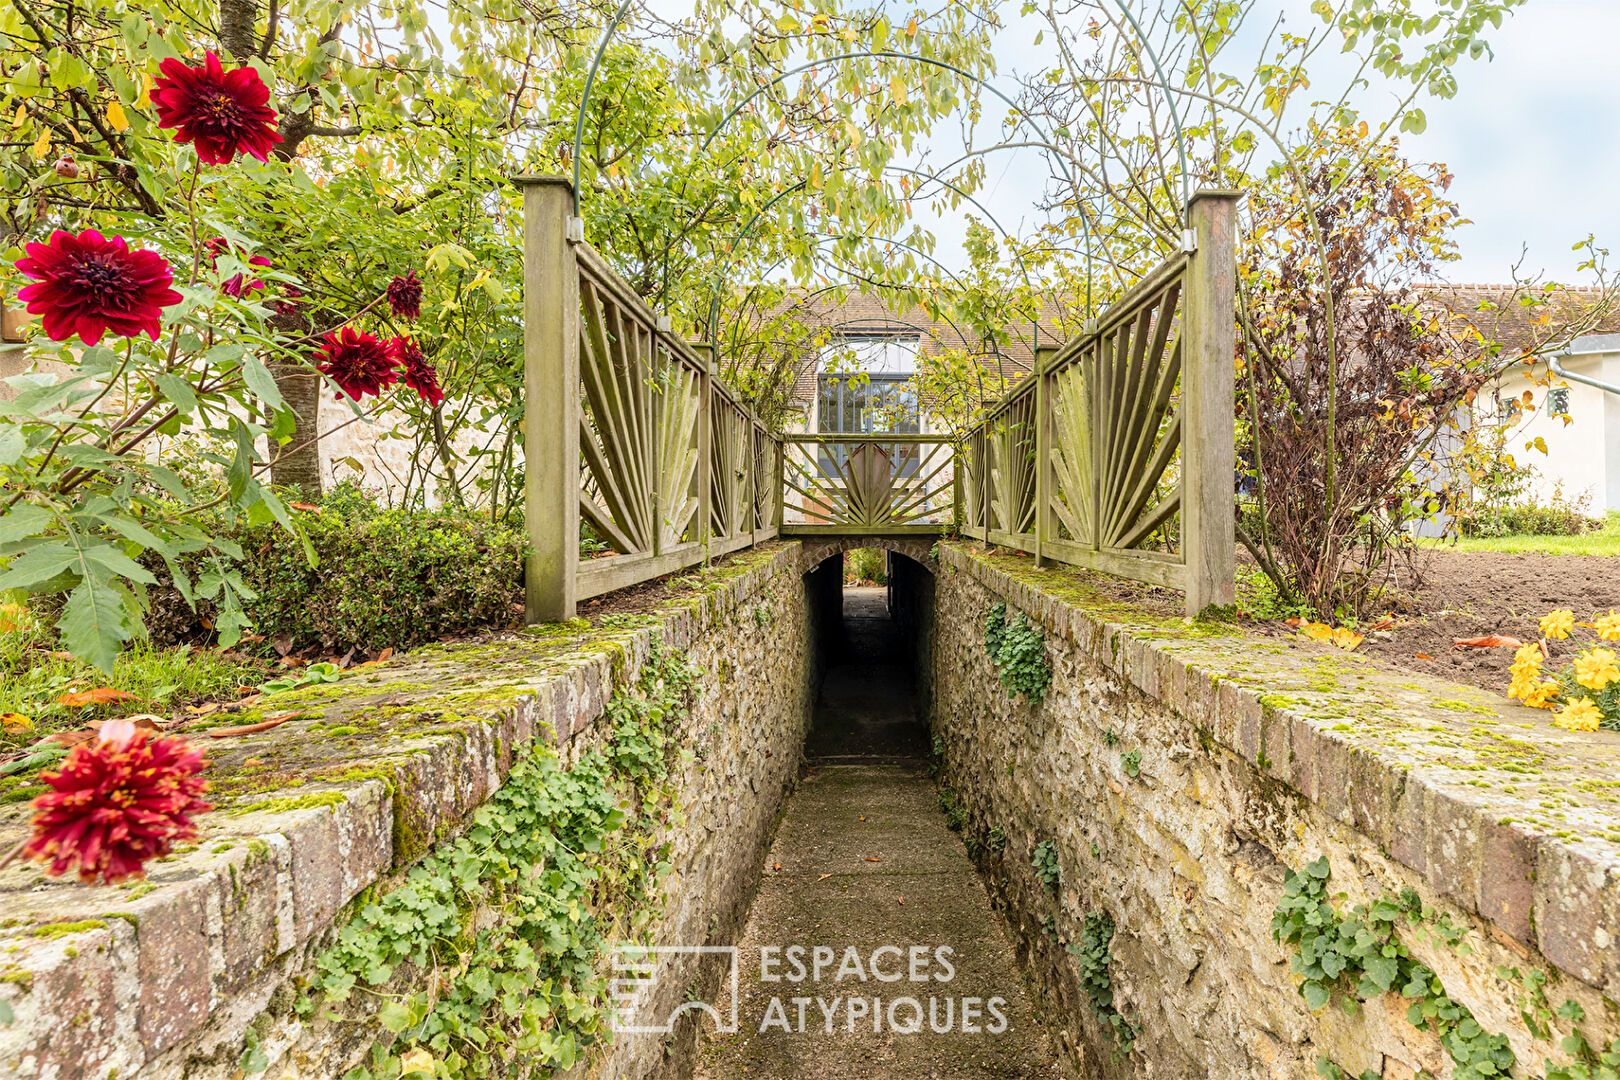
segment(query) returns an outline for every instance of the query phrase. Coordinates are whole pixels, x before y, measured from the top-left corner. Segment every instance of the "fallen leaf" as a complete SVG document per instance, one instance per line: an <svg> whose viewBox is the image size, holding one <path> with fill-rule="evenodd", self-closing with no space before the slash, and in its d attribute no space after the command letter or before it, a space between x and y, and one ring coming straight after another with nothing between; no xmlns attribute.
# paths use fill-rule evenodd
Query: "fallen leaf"
<svg viewBox="0 0 1620 1080"><path fill-rule="evenodd" d="M209 730L203 733L211 738L223 738L251 734L272 729L302 714L296 712L292 712L268 718L262 721L250 724Z"/></svg>
<svg viewBox="0 0 1620 1080"><path fill-rule="evenodd" d="M204 716L216 711L222 706L217 702L204 703L204 704L189 706L185 707L186 712L193 716Z"/></svg>
<svg viewBox="0 0 1620 1080"><path fill-rule="evenodd" d="M865 857L865 861L870 862L879 862L882 860L877 857Z"/></svg>
<svg viewBox="0 0 1620 1080"><path fill-rule="evenodd" d="M255 756L244 760L242 763L243 767L253 767L265 764L265 759Z"/></svg>
<svg viewBox="0 0 1620 1080"><path fill-rule="evenodd" d="M1454 638L1454 649L1467 647L1474 648L1490 648L1501 647L1520 648L1524 643L1520 640L1512 636L1494 634L1471 638Z"/></svg>
<svg viewBox="0 0 1620 1080"><path fill-rule="evenodd" d="M59 704L70 707L79 707L90 704L105 704L129 701L143 700L131 693L107 687L100 687L89 690L67 693L57 699Z"/></svg>
<svg viewBox="0 0 1620 1080"><path fill-rule="evenodd" d="M259 691L256 687L244 685L237 688L241 698L237 704L247 704L252 700L256 700L259 695Z"/></svg>
<svg viewBox="0 0 1620 1080"><path fill-rule="evenodd" d="M817 881L824 880L834 875L829 873L825 873L818 876Z"/></svg>
<svg viewBox="0 0 1620 1080"><path fill-rule="evenodd" d="M34 723L29 717L18 713L0 714L0 726L3 726L7 733L16 734L25 732L33 729Z"/></svg>
<svg viewBox="0 0 1620 1080"><path fill-rule="evenodd" d="M291 652L293 643L290 633L282 633L274 637L271 641L272 646L280 657L286 657L289 652Z"/></svg>
<svg viewBox="0 0 1620 1080"><path fill-rule="evenodd" d="M1415 659L1430 660L1434 660L1433 656L1429 654L1420 652L1415 654Z"/></svg>
<svg viewBox="0 0 1620 1080"><path fill-rule="evenodd" d="M314 504L299 502L290 502L289 505L294 509L306 512L319 512L320 507Z"/></svg>
<svg viewBox="0 0 1620 1080"><path fill-rule="evenodd" d="M897 903L903 906L905 902L903 896L899 896L901 897L897 897Z"/></svg>
<svg viewBox="0 0 1620 1080"><path fill-rule="evenodd" d="M867 820L866 816L862 816L858 819L863 822Z"/></svg>
<svg viewBox="0 0 1620 1080"><path fill-rule="evenodd" d="M387 660L393 655L394 651L392 647L386 647L375 657L374 661L379 663Z"/></svg>
<svg viewBox="0 0 1620 1080"><path fill-rule="evenodd" d="M780 872L782 868L780 862L773 862L772 869L773 867L773 871Z"/></svg>
<svg viewBox="0 0 1620 1080"><path fill-rule="evenodd" d="M1293 627L1298 627L1304 625L1305 620L1296 616L1284 620L1284 624Z"/></svg>
<svg viewBox="0 0 1620 1080"><path fill-rule="evenodd" d="M1109 787L1116 794L1121 794L1123 790L1122 786L1116 781L1111 781Z"/></svg>
<svg viewBox="0 0 1620 1080"><path fill-rule="evenodd" d="M1386 616L1370 626L1368 630L1377 631L1388 629L1396 625L1396 619L1392 616Z"/></svg>
<svg viewBox="0 0 1620 1080"><path fill-rule="evenodd" d="M87 730L76 730L78 731L59 732L46 736L40 740L34 745L41 745L54 744L66 746L72 746L89 741L94 738L94 733Z"/></svg>

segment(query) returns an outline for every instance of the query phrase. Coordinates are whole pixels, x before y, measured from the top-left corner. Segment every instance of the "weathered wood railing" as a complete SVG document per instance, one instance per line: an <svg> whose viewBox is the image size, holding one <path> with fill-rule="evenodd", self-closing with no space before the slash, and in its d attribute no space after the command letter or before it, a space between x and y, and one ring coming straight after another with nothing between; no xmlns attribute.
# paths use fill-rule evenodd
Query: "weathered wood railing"
<svg viewBox="0 0 1620 1080"><path fill-rule="evenodd" d="M952 526L954 515L954 440L942 436L882 434L862 435L784 435L782 490L782 534L901 535L911 533L938 533Z"/></svg>
<svg viewBox="0 0 1620 1080"><path fill-rule="evenodd" d="M526 616L530 623L573 618L579 600L661 576L776 536L779 525L781 444L738 397L712 374L712 357L683 341L581 237L567 180L553 177L521 177L524 194L524 257L526 522L532 545L527 574ZM610 550L607 555L580 560L581 523Z"/></svg>
<svg viewBox="0 0 1620 1080"><path fill-rule="evenodd" d="M1184 590L1188 614L1234 601L1234 447L1233 410L1235 193L1209 190L1196 194L1190 207L1194 250L1170 258L1109 308L1088 332L1057 349L1037 352L1035 371L964 437L960 454L964 534L1031 552L1036 556Z"/></svg>

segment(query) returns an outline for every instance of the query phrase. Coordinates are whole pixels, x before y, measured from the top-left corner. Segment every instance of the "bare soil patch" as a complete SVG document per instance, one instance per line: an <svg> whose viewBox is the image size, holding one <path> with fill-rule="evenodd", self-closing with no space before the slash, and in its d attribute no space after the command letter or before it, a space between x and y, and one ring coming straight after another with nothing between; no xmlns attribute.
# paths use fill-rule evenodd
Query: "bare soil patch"
<svg viewBox="0 0 1620 1080"><path fill-rule="evenodd" d="M1539 619L1553 609L1572 609L1579 621L1620 607L1620 559L1603 556L1547 555L1435 550L1420 558L1417 582L1407 584L1411 594L1393 629L1369 635L1358 651L1400 667L1501 693L1507 685L1513 648L1455 648L1455 640L1502 633L1527 642L1540 639ZM1551 642L1551 657L1556 664L1575 651L1570 642Z"/></svg>

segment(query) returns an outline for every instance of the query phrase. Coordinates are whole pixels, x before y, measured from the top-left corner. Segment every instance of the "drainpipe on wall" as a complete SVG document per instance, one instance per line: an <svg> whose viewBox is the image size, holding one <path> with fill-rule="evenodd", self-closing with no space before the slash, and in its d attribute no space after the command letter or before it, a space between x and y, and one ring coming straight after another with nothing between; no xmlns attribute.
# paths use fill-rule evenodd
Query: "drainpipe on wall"
<svg viewBox="0 0 1620 1080"><path fill-rule="evenodd" d="M1620 395L1620 386L1590 377L1569 371L1563 367L1561 361L1579 355L1600 355L1611 350L1590 350L1582 351L1566 350L1561 353L1550 354L1548 358L1550 370L1562 378L1594 387L1611 394Z"/></svg>

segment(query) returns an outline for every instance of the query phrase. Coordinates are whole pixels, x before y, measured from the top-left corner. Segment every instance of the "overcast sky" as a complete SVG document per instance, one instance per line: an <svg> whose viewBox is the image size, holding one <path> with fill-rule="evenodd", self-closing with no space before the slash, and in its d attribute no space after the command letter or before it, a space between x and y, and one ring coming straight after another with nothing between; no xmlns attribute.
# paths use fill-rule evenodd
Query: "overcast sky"
<svg viewBox="0 0 1620 1080"><path fill-rule="evenodd" d="M1445 162L1456 176L1450 193L1473 223L1460 231L1461 260L1444 266L1444 277L1455 282L1506 282L1513 264L1527 248L1521 274L1545 273L1553 281L1584 283L1572 245L1590 233L1612 248L1620 265L1620 0L1530 0L1491 37L1495 59L1459 63L1459 94L1451 100L1422 99L1429 125L1422 136L1403 135L1403 148L1412 159ZM985 201L1009 230L1031 223L1045 170L1024 152L999 155L988 168ZM1260 0L1251 41L1232 46L1226 70L1239 70L1239 57L1252 64L1272 15L1279 12L1301 33L1320 23L1309 11L1310 0ZM1049 48L1030 45L1035 23L1015 20L997 42L1000 70L1031 70L1049 63ZM1311 63L1315 85L1327 93L1345 85L1352 67L1338 56L1323 52ZM962 224L946 217L929 223L941 240L941 255L952 262ZM1394 95L1376 85L1362 103L1366 117L1383 119L1389 112ZM954 156L940 145L940 162ZM1146 0L1133 0L1139 12Z"/></svg>

